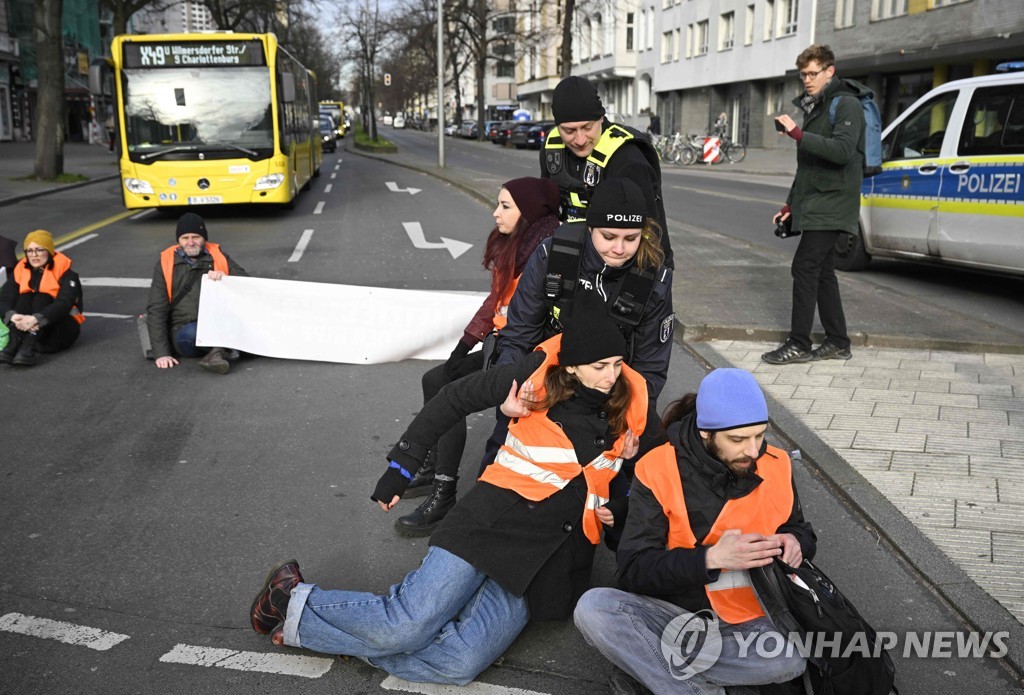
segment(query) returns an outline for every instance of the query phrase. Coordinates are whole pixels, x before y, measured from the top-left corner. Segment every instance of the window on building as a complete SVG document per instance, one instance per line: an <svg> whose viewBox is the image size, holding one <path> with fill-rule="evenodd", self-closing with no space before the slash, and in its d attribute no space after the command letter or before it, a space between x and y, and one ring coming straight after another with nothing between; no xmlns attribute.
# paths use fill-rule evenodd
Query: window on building
<svg viewBox="0 0 1024 695"><path fill-rule="evenodd" d="M673 3L673 0L663 0L662 9L667 9L671 7Z"/></svg>
<svg viewBox="0 0 1024 695"><path fill-rule="evenodd" d="M626 22L625 45L626 51L633 51L634 47L634 20L635 14L629 11L626 15Z"/></svg>
<svg viewBox="0 0 1024 695"><path fill-rule="evenodd" d="M515 78L515 62L500 60L496 64L496 76L500 78Z"/></svg>
<svg viewBox="0 0 1024 695"><path fill-rule="evenodd" d="M775 9L775 4L774 0L765 0L765 11L763 21L763 40L768 41L772 39L774 35Z"/></svg>
<svg viewBox="0 0 1024 695"><path fill-rule="evenodd" d="M647 15L646 10L642 10L640 16L640 22L638 28L639 33L637 43L638 50L643 51L646 44L646 17Z"/></svg>
<svg viewBox="0 0 1024 695"><path fill-rule="evenodd" d="M766 91L766 116L773 117L783 112L785 104L785 84L781 81L768 83Z"/></svg>
<svg viewBox="0 0 1024 695"><path fill-rule="evenodd" d="M648 9L647 18L647 39L646 50L653 50L654 23L654 7L650 6Z"/></svg>
<svg viewBox="0 0 1024 695"><path fill-rule="evenodd" d="M749 45L753 44L755 30L754 26L755 18L755 5L748 5L746 9L744 32L745 32L744 43L745 45Z"/></svg>
<svg viewBox="0 0 1024 695"><path fill-rule="evenodd" d="M907 0L872 0L871 13L870 15L871 21L883 20L895 17L902 16L907 14Z"/></svg>
<svg viewBox="0 0 1024 695"><path fill-rule="evenodd" d="M835 29L847 28L854 26L854 10L855 0L836 0Z"/></svg>
<svg viewBox="0 0 1024 695"><path fill-rule="evenodd" d="M661 59L662 64L670 61L673 53L673 31L669 31L662 34Z"/></svg>
<svg viewBox="0 0 1024 695"><path fill-rule="evenodd" d="M695 55L705 55L708 51L708 43L709 23L707 19L696 23L695 50Z"/></svg>
<svg viewBox="0 0 1024 695"><path fill-rule="evenodd" d="M694 26L692 23L687 25L686 33L685 52L685 57L688 59L692 57L693 53L694 30Z"/></svg>
<svg viewBox="0 0 1024 695"><path fill-rule="evenodd" d="M593 47L592 56L597 57L604 54L604 40L605 36L602 15L599 13L594 16L593 23Z"/></svg>
<svg viewBox="0 0 1024 695"><path fill-rule="evenodd" d="M492 27L493 33L498 35L514 33L515 31L515 17L511 16L503 16L497 18L492 21Z"/></svg>
<svg viewBox="0 0 1024 695"><path fill-rule="evenodd" d="M673 60L677 61L680 59L681 39L681 29L677 28L674 30L673 45Z"/></svg>
<svg viewBox="0 0 1024 695"><path fill-rule="evenodd" d="M721 15L719 23L718 46L718 51L728 50L733 48L735 35L735 24L734 20L735 16L735 12L729 12Z"/></svg>
<svg viewBox="0 0 1024 695"><path fill-rule="evenodd" d="M798 20L798 6L799 0L778 0L778 26L777 37L788 36L796 33Z"/></svg>

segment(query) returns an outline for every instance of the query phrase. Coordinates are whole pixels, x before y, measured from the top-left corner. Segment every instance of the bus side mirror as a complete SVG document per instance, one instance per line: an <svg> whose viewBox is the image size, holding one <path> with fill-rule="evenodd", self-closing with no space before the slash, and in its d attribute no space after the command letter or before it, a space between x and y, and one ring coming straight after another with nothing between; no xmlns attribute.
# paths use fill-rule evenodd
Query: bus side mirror
<svg viewBox="0 0 1024 695"><path fill-rule="evenodd" d="M108 67L106 61L102 59L95 59L89 66L89 91L92 96L100 96L109 93L104 90L104 78L108 71Z"/></svg>
<svg viewBox="0 0 1024 695"><path fill-rule="evenodd" d="M294 78L291 73L281 73L280 76L282 91L282 100L286 103L293 103L295 100L296 92Z"/></svg>

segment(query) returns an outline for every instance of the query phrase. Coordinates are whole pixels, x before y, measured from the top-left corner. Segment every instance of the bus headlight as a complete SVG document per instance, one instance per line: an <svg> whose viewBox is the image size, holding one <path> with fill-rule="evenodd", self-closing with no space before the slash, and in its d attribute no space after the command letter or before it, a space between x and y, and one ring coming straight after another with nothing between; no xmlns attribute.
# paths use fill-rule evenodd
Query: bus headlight
<svg viewBox="0 0 1024 695"><path fill-rule="evenodd" d="M272 174L260 177L256 182L254 186L254 190L263 190L274 189L280 186L284 182L285 178L284 174L278 173Z"/></svg>
<svg viewBox="0 0 1024 695"><path fill-rule="evenodd" d="M124 187L130 192L134 194L153 194L154 190L149 182L145 180L134 178L124 178Z"/></svg>

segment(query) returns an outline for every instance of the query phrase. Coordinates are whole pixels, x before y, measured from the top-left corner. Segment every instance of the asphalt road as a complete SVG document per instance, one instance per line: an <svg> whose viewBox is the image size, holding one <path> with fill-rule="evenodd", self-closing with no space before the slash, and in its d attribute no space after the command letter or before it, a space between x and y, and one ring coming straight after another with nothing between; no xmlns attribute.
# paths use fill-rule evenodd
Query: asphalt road
<svg viewBox="0 0 1024 695"><path fill-rule="evenodd" d="M298 650L275 648L247 627L248 605L271 563L296 556L308 580L332 587L382 591L419 563L427 543L396 537L386 517L368 499L389 447L421 405L419 377L431 364L422 362L361 366L265 359L247 360L226 377L207 375L191 360L172 370L160 370L140 358L132 315L144 310L147 280L160 250L173 243L174 215L123 215L115 183L99 184L6 207L5 222L12 229L50 228L58 238L111 218L68 252L83 277L113 279L86 289L86 311L107 315L91 317L74 349L32 369L0 369L5 446L0 502L0 617L15 613L128 637L105 651L0 629L0 693L251 693L255 692L374 693L398 687L381 673L354 659L328 659ZM205 212L211 237L253 275L284 279L432 290L486 290L486 273L480 266L482 243L491 226L488 209L438 180L379 162L342 153L325 157L324 174L291 212L254 208ZM870 523L847 510L817 477L798 465L797 480L806 511L819 532L820 562L880 631L908 632L964 630L954 615L873 535ZM570 623L532 624L499 664L481 675L480 682L507 688L562 695L602 692L610 666L586 646ZM1016 686L1002 668L992 660L904 658L898 654L899 684L903 693L1007 692ZM452 146L451 157L473 157L497 181L535 172L536 152L513 153ZM665 401L696 387L705 367L677 345ZM401 224L419 220L428 240L443 235L475 245L458 259L441 249L415 250ZM472 416L465 463L471 472L490 428L490 414ZM614 581L612 557L602 549L594 581L608 585ZM300 261L289 262L301 234L312 228L314 235ZM416 195L388 190L387 182L422 189ZM395 307L395 331L401 331L401 307ZM408 500L397 511L404 514L418 503ZM469 474L459 482L463 492L473 483ZM276 655L304 658L277 662Z"/></svg>

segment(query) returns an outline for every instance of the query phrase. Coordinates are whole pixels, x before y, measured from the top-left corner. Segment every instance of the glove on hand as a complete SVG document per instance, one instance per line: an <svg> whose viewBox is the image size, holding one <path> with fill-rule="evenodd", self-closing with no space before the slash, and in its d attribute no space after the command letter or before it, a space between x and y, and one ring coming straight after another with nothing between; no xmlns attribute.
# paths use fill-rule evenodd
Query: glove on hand
<svg viewBox="0 0 1024 695"><path fill-rule="evenodd" d="M370 500L389 505L395 495L402 496L410 483L412 475L397 463L392 461L389 467L380 478Z"/></svg>
<svg viewBox="0 0 1024 695"><path fill-rule="evenodd" d="M457 370L459 366L469 353L471 346L460 340L456 345L450 356L444 366L444 375L448 381L453 381Z"/></svg>

